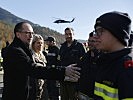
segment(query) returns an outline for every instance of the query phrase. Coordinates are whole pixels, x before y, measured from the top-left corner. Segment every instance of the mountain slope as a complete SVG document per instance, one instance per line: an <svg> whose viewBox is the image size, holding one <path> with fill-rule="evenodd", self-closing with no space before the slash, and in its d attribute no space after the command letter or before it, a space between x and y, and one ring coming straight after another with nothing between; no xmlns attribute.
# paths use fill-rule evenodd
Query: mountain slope
<svg viewBox="0 0 133 100"><path fill-rule="evenodd" d="M15 24L22 21L28 21L29 23L33 23L29 21L18 17L13 14L10 12L9 12L6 10L0 7L0 20L1 20L7 23L11 24Z"/></svg>
<svg viewBox="0 0 133 100"><path fill-rule="evenodd" d="M64 41L64 36L60 33L56 31L45 27L41 27L40 25L32 23L31 21L18 17L10 12L0 7L0 49L5 46L5 42L8 41L10 41L11 42L13 38L13 29L15 24L19 22L24 21L28 22L33 26L35 33L40 34L45 38L48 36L54 36L56 38L57 42L58 45Z"/></svg>

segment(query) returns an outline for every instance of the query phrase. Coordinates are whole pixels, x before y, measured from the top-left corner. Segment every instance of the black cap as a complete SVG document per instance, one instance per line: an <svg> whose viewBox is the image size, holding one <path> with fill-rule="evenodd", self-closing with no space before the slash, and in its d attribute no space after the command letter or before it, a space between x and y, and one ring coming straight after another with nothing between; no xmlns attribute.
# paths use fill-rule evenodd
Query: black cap
<svg viewBox="0 0 133 100"><path fill-rule="evenodd" d="M51 41L55 42L56 40L54 37L50 36L49 37L48 36L46 40L45 38L45 41L48 41L53 42Z"/></svg>
<svg viewBox="0 0 133 100"><path fill-rule="evenodd" d="M109 12L102 15L98 18L97 17L96 22L94 28L96 29L97 26L100 26L106 29L112 33L112 35L114 35L120 42L126 46L128 45L128 41L131 31L131 20L127 13L118 12L116 11L112 11L114 12Z"/></svg>

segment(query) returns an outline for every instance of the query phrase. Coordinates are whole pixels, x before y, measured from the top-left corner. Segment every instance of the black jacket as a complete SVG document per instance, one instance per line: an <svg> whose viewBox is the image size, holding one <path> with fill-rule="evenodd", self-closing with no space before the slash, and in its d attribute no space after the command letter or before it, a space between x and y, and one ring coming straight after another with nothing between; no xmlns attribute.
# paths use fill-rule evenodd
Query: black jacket
<svg viewBox="0 0 133 100"><path fill-rule="evenodd" d="M78 91L85 95L86 95L90 98L93 98L94 94L94 90L95 78L97 71L96 61L98 57L101 53L96 50L94 51L88 51L82 58L78 63L78 66L82 67L81 68L81 73L80 71L81 75L80 78L78 82L78 86L77 87ZM95 56L91 56L91 52L93 52Z"/></svg>
<svg viewBox="0 0 133 100"><path fill-rule="evenodd" d="M85 53L86 51L82 43L80 43L76 40L75 39L70 47L67 46L67 42L64 42L61 46L59 54L60 56L60 64L63 66L65 66L76 63L80 60L80 56L81 58Z"/></svg>
<svg viewBox="0 0 133 100"><path fill-rule="evenodd" d="M96 96L95 100L106 100L111 99L109 100L114 100L114 98L118 100L127 99L125 98L133 99L133 59L132 49L128 48L125 48L125 49L118 51L110 53L108 53L101 55L97 61L98 71L96 76L95 87L94 93Z"/></svg>
<svg viewBox="0 0 133 100"><path fill-rule="evenodd" d="M47 61L47 65L58 65L58 61L59 62L57 58L58 58L59 52L59 48L56 46L49 46L48 48L48 52L46 56Z"/></svg>
<svg viewBox="0 0 133 100"><path fill-rule="evenodd" d="M15 38L13 42L11 44L7 49L7 51L5 57L3 58L4 70L4 85L3 94L2 96L3 100L29 100L29 89L30 91L29 82L29 77L35 78L50 79L56 79L63 80L64 78L65 69L61 68L52 68L48 69L45 67L38 66L34 63L32 59L32 55L28 48L20 39L16 38Z"/></svg>

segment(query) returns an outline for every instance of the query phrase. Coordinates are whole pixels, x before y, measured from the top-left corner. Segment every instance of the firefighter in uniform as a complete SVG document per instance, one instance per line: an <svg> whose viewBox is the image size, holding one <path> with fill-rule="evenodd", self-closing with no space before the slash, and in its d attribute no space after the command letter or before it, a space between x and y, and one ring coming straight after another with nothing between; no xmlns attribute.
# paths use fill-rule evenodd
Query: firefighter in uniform
<svg viewBox="0 0 133 100"><path fill-rule="evenodd" d="M113 11L114 12L109 12L102 15L98 18L96 20L95 27L94 25L95 31L95 47L100 50L104 51L105 52L101 55L100 56L96 62L96 63L98 67L98 71L96 75L95 86L94 92L95 96L94 100L133 100L133 62L132 58L133 56L132 52L132 48L128 46L129 35L131 34L131 28L130 30L131 24L131 19L130 19L128 14L126 13L119 12Z"/></svg>
<svg viewBox="0 0 133 100"><path fill-rule="evenodd" d="M81 57L85 54L86 50L82 43L78 42L75 38L74 40L74 30L71 28L66 28L65 31L65 38L66 40L61 46L59 54L60 56L60 62L61 66L66 66L70 64L74 64L78 62ZM76 88L75 90L76 83L72 82L61 82L61 89L60 87L61 95L61 100L75 100L75 98Z"/></svg>
<svg viewBox="0 0 133 100"><path fill-rule="evenodd" d="M54 37L50 36L45 40L47 45L48 45L48 49L47 50L48 52L46 56L47 61L47 65L49 66L53 66L53 67L58 65L58 58L57 60L59 53L59 49L56 45L56 39ZM48 93L50 100L59 100L59 82L56 80L47 80L47 85Z"/></svg>
<svg viewBox="0 0 133 100"><path fill-rule="evenodd" d="M94 96L94 85L95 75L97 71L97 67L95 62L98 56L101 54L100 51L96 50L95 46L94 48L94 44L95 40L94 42L93 32L92 31L89 35L88 44L89 51L87 51L87 52L82 58L78 64L78 66L82 67L81 68L81 76L79 80L77 88L78 90L78 94L77 96L78 100L89 100L87 99L91 100Z"/></svg>

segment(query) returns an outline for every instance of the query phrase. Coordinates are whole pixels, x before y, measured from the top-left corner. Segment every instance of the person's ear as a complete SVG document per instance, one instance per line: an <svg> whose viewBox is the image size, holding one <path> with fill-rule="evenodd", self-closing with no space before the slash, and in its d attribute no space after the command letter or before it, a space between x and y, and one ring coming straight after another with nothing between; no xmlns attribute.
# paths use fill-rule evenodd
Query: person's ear
<svg viewBox="0 0 133 100"><path fill-rule="evenodd" d="M16 37L19 38L20 37L20 33L18 32L16 32Z"/></svg>

